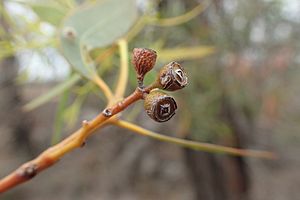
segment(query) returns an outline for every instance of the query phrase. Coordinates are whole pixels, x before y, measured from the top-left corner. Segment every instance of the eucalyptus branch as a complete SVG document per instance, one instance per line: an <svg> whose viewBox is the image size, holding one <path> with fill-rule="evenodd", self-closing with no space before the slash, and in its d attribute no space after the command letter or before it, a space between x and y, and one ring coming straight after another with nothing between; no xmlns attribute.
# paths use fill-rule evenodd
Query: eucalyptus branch
<svg viewBox="0 0 300 200"><path fill-rule="evenodd" d="M158 122L165 122L173 117L177 108L175 99L171 96L157 89L172 91L178 90L183 88L188 84L186 73L179 63L172 62L162 67L155 82L146 88L143 82L145 74L152 70L155 64L157 55L154 50L143 48L135 48L133 51L133 63L136 71L138 86L134 92L119 102L115 102L117 98L123 97L126 88L128 76L128 53L126 40L120 40L119 45L121 57L121 66L120 75L117 86L115 96L103 80L95 74L94 79L100 88L104 93L108 100L108 106L91 121L83 120L81 128L59 143L49 148L43 152L36 158L24 164L7 176L0 180L0 193L4 192L18 185L31 179L36 175L59 161L64 155L85 144L86 139L93 134L96 130L109 123L127 129L131 130L139 134L151 137L163 141L172 143L189 148L210 152L228 154L238 156L246 156L263 158L274 159L275 155L269 152L252 150L239 149L211 144L195 142L167 136L150 131L131 123L124 121L118 119L118 114L135 102L142 99L144 100L144 108L149 117Z"/></svg>
<svg viewBox="0 0 300 200"><path fill-rule="evenodd" d="M148 92L154 88L149 87L142 91L139 89L137 89L130 95L123 100L105 109L97 116L93 120L89 121L83 121L81 128L73 133L68 137L56 145L51 147L43 152L36 158L24 164L7 176L0 180L0 193L4 192L18 185L31 179L36 175L42 171L48 168L59 161L65 154L79 147L81 147L85 144L85 140L96 130L106 124L109 119L113 120L115 115L119 113L133 103L143 98L144 92Z"/></svg>

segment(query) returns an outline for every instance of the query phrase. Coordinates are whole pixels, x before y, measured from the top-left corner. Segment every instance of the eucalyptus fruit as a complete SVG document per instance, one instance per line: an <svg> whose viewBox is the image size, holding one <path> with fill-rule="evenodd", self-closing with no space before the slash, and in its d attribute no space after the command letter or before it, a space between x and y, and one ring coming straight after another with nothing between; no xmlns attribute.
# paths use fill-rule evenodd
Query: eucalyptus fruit
<svg viewBox="0 0 300 200"><path fill-rule="evenodd" d="M144 107L147 114L154 120L158 122L163 122L167 121L173 117L177 108L177 106L176 102L172 96L170 96L163 92L157 90L153 90L148 94L147 94L144 100Z"/></svg>
<svg viewBox="0 0 300 200"><path fill-rule="evenodd" d="M166 90L169 91L173 91L178 90L184 88L187 84L188 83L186 74L183 68L179 63L173 61L163 67L160 71L157 79L157 83L156 83L160 89Z"/></svg>
<svg viewBox="0 0 300 200"><path fill-rule="evenodd" d="M179 63L173 61L166 65L160 70L158 75L154 83L149 86L145 88L143 84L144 77L146 73L153 69L156 62L157 55L155 50L144 48L134 48L133 51L132 63L133 63L135 69L138 82L138 86L139 90L143 93L144 99L144 108L149 117L158 122L163 122L167 121L173 117L177 108L176 100L171 96L157 89L160 89L169 91L173 91L181 89L185 87L188 83L186 74L183 68Z"/></svg>

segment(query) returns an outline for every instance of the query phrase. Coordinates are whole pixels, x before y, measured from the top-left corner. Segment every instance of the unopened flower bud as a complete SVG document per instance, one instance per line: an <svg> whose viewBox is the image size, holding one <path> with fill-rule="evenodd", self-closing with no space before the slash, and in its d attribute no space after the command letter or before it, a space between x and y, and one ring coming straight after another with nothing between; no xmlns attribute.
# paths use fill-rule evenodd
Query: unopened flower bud
<svg viewBox="0 0 300 200"><path fill-rule="evenodd" d="M180 64L176 62L172 62L166 65L160 70L158 78L157 83L158 84L160 89L168 90L169 91L173 91L184 88L187 84L188 83L186 74Z"/></svg>
<svg viewBox="0 0 300 200"><path fill-rule="evenodd" d="M167 121L173 117L177 108L177 105L173 97L170 96L160 91L154 90L149 93L145 98L144 107L148 115L154 120L158 122L163 122Z"/></svg>
<svg viewBox="0 0 300 200"><path fill-rule="evenodd" d="M133 57L132 62L135 68L137 74L137 78L139 82L139 86L141 86L143 84L143 80L146 73L150 71L154 66L155 65L157 56L156 51L152 50L153 49L141 48L134 48L133 51Z"/></svg>

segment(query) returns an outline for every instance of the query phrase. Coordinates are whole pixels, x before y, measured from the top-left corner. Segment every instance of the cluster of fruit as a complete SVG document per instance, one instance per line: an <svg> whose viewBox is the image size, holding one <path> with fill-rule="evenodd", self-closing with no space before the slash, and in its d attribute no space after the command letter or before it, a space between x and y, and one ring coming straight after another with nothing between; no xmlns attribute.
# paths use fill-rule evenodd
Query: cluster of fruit
<svg viewBox="0 0 300 200"><path fill-rule="evenodd" d="M158 122L163 122L167 121L173 117L177 108L177 105L175 99L161 90L171 91L175 91L184 88L187 84L187 77L185 72L183 68L179 63L175 62L170 62L170 63L162 67L158 74L157 79L151 85L153 89L149 93L145 93L144 98L144 107L148 115L154 120ZM157 55L155 51L150 49L144 48L135 48L133 51L133 55L132 62L135 68L137 74L138 86L143 92L144 87L143 81L146 73L153 69L156 62Z"/></svg>

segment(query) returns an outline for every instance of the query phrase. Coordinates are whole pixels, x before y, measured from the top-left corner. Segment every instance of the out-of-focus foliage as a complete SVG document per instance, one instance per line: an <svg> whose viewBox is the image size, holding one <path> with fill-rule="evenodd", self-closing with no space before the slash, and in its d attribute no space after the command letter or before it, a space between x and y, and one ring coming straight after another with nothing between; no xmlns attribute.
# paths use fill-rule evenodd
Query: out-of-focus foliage
<svg viewBox="0 0 300 200"><path fill-rule="evenodd" d="M68 78L43 96L26 105L27 110L33 109L47 102L66 91L71 89L71 94L81 99L90 94L99 90L95 87L84 87L87 91L83 93L74 93L74 85L79 83L83 85L89 83L76 73L92 79L89 70L94 74L99 74L114 88L119 62L115 46L116 40L122 36L129 40L130 51L133 47L140 46L156 49L158 53L158 65L162 65L170 59L181 61L188 72L190 84L184 92L178 97L184 106L180 127L180 132L193 132L194 137L210 140L220 135L227 135L235 131L232 123L224 120L229 114L240 121L238 125L251 132L256 117L263 111L271 118L275 118L279 108L283 90L287 81L282 79L283 75L289 73L291 78L297 76L293 55L299 54L299 48L295 41L300 40L297 28L298 22L288 18L284 9L285 1L226 1L183 1L179 0L167 1L145 1L141 3L114 0L92 1L57 0L53 1L21 1L5 1L2 10L10 23L11 38L0 42L0 58L30 50L43 56L47 57L46 50L50 48L58 49L64 54L75 70L75 74L70 74ZM72 113L78 113L83 102L79 104L76 100L57 112L69 117L58 117L73 124ZM13 10L14 5L18 9L22 8L28 11L28 15L22 16L5 10ZM152 82L155 78L155 72L151 72L146 78L146 83ZM130 82L135 84L134 71L130 68ZM137 19L137 8L141 11ZM234 112L228 114L228 108Z"/></svg>
<svg viewBox="0 0 300 200"><path fill-rule="evenodd" d="M281 199L284 190L297 198L297 188L295 172L299 163L297 147L300 141L299 130L300 108L299 103L300 65L300 21L298 0L138 0L127 4L126 0L5 0L0 3L0 13L5 16L5 20L9 25L9 31L0 28L0 59L15 55L19 58L21 68L19 82L26 84L42 81L30 78L29 68L37 63L27 61L38 57L40 67L34 70L41 69L48 72L52 69L63 68L69 69L61 79L54 76L47 81L55 81L53 88L24 106L25 110L33 110L53 100L59 102L56 111L52 143L60 141L62 133L73 127L78 118L85 115L81 109L93 99L93 110L89 110L89 118L103 107L104 96L89 75L88 69L106 81L110 87L114 90L119 73L120 57L116 43L119 38L124 37L128 42L130 54L133 47L145 47L155 49L158 54L157 66L145 77L145 83L150 84L156 77L157 70L172 59L180 62L187 72L189 83L185 89L174 94L178 105L177 115L162 127L168 127L165 133L176 134L180 137L228 145L238 146L235 142L240 139L243 147L255 141L256 147L269 145L285 160L279 160L281 171L270 165L257 174L249 159L251 175L254 179L253 190L258 187L267 198ZM143 123L142 104L138 103L130 107L122 117L129 121ZM134 69L129 67L129 91L133 91L136 86L136 79ZM72 41L72 30L74 30L76 45L68 47L61 45ZM174 168L159 164L172 177ZM145 126L156 129L158 125L148 120ZM116 8L117 9L103 9L102 2ZM200 170L212 166L200 163ZM81 20L86 22L83 29L78 24ZM122 155L118 155L118 160L123 155L128 156L127 151L122 151ZM273 181L272 177L280 177L280 182ZM62 37L71 30L71 37ZM87 185L89 196L93 189ZM83 40L85 45L79 46L79 40ZM223 156L209 155L223 160ZM114 18L115 12L119 17L115 23ZM94 13L94 9L105 11ZM126 9L132 11L125 16ZM118 165L122 172L124 165ZM224 186L229 182L224 178ZM82 187L82 181L76 190ZM87 163L97 162L93 159ZM133 148L134 155L138 152ZM156 170L153 177L157 178ZM145 166L149 167L147 159ZM89 36L84 36L87 31ZM57 62L59 56L61 61Z"/></svg>
<svg viewBox="0 0 300 200"><path fill-rule="evenodd" d="M190 108L188 113L192 113L190 128L184 127L183 129L192 130L194 137L211 140L219 136L226 137L231 133L242 130L248 139L253 135L258 117L266 114L268 118L275 119L279 112L281 99L286 98L287 90L282 88L288 83L284 76L292 78L298 76L299 71L296 67L294 56L299 52L299 48L294 41L299 40L298 30L293 21L286 18L283 11L284 1L224 1L214 4L210 9L210 13L197 21L193 21L186 27L182 27L183 30L189 30L194 37L193 39L199 38L203 43L212 42L218 50L216 54L203 62L188 63L192 78L188 93L184 103ZM191 28L196 26L201 28Z"/></svg>
<svg viewBox="0 0 300 200"><path fill-rule="evenodd" d="M39 3L35 3L29 4L33 11L38 15L41 20L49 23L55 26L59 26L65 15L65 11L67 10L61 8L58 4L52 1L48 1L50 2Z"/></svg>
<svg viewBox="0 0 300 200"><path fill-rule="evenodd" d="M36 108L45 103L54 97L60 94L64 91L71 87L75 84L80 80L80 76L76 74L76 75L71 76L66 80L53 88L46 94L39 97L29 103L25 105L24 104L24 109L28 111L32 110Z"/></svg>
<svg viewBox="0 0 300 200"><path fill-rule="evenodd" d="M137 11L135 3L133 0L128 1L108 0L104 1L100 1L96 3L92 3L76 8L75 12L66 18L62 27L61 43L62 49L64 54L75 69L87 78L91 78L96 72L93 62L89 56L88 51L95 48L105 47L113 43L128 31L135 21L137 16Z"/></svg>

